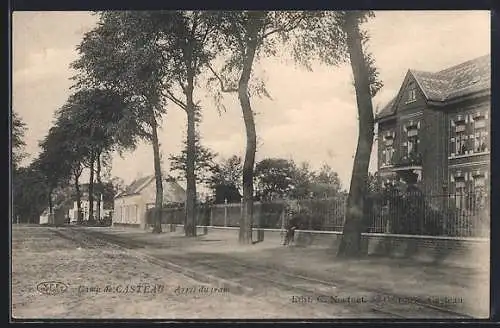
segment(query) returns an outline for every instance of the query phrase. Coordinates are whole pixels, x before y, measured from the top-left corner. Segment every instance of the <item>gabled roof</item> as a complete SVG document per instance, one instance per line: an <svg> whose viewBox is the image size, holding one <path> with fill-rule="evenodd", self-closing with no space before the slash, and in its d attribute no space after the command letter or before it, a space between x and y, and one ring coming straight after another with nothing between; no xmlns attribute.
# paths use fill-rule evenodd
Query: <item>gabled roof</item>
<svg viewBox="0 0 500 328"><path fill-rule="evenodd" d="M164 178L165 185L164 186L164 198L169 201L174 202L181 202L185 201L185 192L184 188L177 183L173 177L169 176ZM141 193L146 187L155 181L155 175L151 175L149 176L143 177L135 180L122 192L116 195L114 199L127 196L134 195Z"/></svg>
<svg viewBox="0 0 500 328"><path fill-rule="evenodd" d="M394 107L397 97L396 95L395 97L390 100L376 115L376 119L378 119L392 115L395 111L395 105Z"/></svg>
<svg viewBox="0 0 500 328"><path fill-rule="evenodd" d="M175 180L171 178L170 178L165 179L165 180L167 184L165 187L164 194L164 202L183 203L186 199L186 192L184 188L178 184Z"/></svg>
<svg viewBox="0 0 500 328"><path fill-rule="evenodd" d="M153 179L154 181L154 176L147 176L135 180L128 186L126 187L124 191L116 195L115 198L117 198L136 194L140 193Z"/></svg>
<svg viewBox="0 0 500 328"><path fill-rule="evenodd" d="M491 66L490 55L489 54L465 62L434 73L410 69L407 74L411 75L416 81L423 93L427 101L439 102L444 104L449 101L461 97L465 97L481 91L489 91L491 87ZM397 96L396 95L377 115L377 119L385 117L394 114Z"/></svg>

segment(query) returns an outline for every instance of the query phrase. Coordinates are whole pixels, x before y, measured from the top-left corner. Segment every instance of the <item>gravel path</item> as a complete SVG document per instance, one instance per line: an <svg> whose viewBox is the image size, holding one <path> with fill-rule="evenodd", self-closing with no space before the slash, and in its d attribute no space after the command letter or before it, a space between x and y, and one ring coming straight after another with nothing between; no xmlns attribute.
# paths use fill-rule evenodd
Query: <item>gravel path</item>
<svg viewBox="0 0 500 328"><path fill-rule="evenodd" d="M287 293L278 288L270 288L263 292L249 296L232 294L230 290L226 290L202 283L152 263L145 258L138 257L131 252L117 247L98 245L92 245L92 241L82 242L80 237L75 232L74 239L62 237L69 232L65 228L31 227L15 226L13 230L12 247L12 317L16 319L58 318L75 319L102 318L204 319L211 318L219 319L252 318L256 319L277 318L336 318L353 317L349 307L332 304L302 303L292 302L293 293ZM68 288L63 292L49 295L42 293L48 291L60 291L63 285ZM42 282L54 282L50 286Z"/></svg>

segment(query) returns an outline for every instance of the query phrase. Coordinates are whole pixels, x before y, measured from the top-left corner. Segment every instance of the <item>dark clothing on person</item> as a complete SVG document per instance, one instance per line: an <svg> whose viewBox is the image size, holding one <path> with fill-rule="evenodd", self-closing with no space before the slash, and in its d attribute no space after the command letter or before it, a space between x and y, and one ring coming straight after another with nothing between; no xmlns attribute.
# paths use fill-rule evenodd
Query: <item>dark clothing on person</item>
<svg viewBox="0 0 500 328"><path fill-rule="evenodd" d="M288 223L287 228L284 245L288 245L291 241L292 244L294 241L295 230L297 230L298 229L299 221L298 217L294 215L295 216L292 216Z"/></svg>

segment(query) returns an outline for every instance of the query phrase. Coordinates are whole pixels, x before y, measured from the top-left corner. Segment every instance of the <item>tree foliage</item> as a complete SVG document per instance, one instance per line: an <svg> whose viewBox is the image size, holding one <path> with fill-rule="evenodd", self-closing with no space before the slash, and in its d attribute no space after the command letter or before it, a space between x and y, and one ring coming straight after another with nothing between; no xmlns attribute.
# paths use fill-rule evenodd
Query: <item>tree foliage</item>
<svg viewBox="0 0 500 328"><path fill-rule="evenodd" d="M256 164L255 171L255 178L257 182L258 196L263 199L283 198L294 188L292 176L293 178L294 168L293 163L285 159L275 158L268 158L262 160Z"/></svg>
<svg viewBox="0 0 500 328"><path fill-rule="evenodd" d="M242 186L242 157L234 155L226 159L224 157L219 161L215 163L214 173L210 182L212 189L214 189L218 186L234 186L237 190L241 190Z"/></svg>
<svg viewBox="0 0 500 328"><path fill-rule="evenodd" d="M213 180L213 174L216 172L217 168L215 161L217 154L201 144L200 136L198 135L196 138L195 167L196 182L199 184L210 184ZM171 171L177 172L176 178L180 180L186 180L187 158L187 150L186 140L183 141L183 148L180 154L169 156Z"/></svg>
<svg viewBox="0 0 500 328"><path fill-rule="evenodd" d="M158 122L166 111L165 91L169 89L172 75L170 56L165 56L172 48L172 41L164 32L166 26L170 26L175 15L171 12L133 11L107 11L99 13L99 24L95 29L87 33L77 49L81 57L71 65L80 73L75 77L76 83L75 88L90 87L99 87L110 88L120 93L128 105L125 117L121 121L119 132L129 135L134 144L139 138L151 142L153 150L156 191L155 205L158 209L153 232L161 232L160 210L162 206L163 193L161 167L160 148L158 137Z"/></svg>
<svg viewBox="0 0 500 328"><path fill-rule="evenodd" d="M102 88L114 90L127 104L126 110L120 124L119 132L127 135L135 141L139 138L151 141L152 137L152 118L158 118L165 113L165 98L161 96L164 88L165 63L161 51L161 47L155 37L156 29L151 20L151 13L147 12L107 11L99 13L99 22L96 28L86 33L77 50L80 56L71 66L79 73L73 77L75 89Z"/></svg>
<svg viewBox="0 0 500 328"><path fill-rule="evenodd" d="M22 119L16 112L12 112L11 123L11 140L12 160L12 164L15 170L17 168L22 160L26 155L24 152L24 148L26 145L24 139L27 128L26 129L26 124Z"/></svg>
<svg viewBox="0 0 500 328"><path fill-rule="evenodd" d="M279 158L268 158L257 163L255 173L257 189L257 195L263 199L288 198L295 199L332 197L340 193L341 183L337 173L329 166L325 164L318 172L313 171L306 161L298 165L293 161Z"/></svg>
<svg viewBox="0 0 500 328"><path fill-rule="evenodd" d="M48 194L47 185L45 182L46 177L42 173L36 166L37 162L34 162L27 167L21 167L13 172L12 187L13 211L13 219L15 222L19 216L19 223L38 223L39 217L48 204Z"/></svg>

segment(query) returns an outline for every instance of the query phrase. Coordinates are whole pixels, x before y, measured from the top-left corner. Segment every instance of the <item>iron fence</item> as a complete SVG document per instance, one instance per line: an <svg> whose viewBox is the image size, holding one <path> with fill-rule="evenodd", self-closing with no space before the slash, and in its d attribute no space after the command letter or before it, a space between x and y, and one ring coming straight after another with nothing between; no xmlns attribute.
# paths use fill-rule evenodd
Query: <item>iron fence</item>
<svg viewBox="0 0 500 328"><path fill-rule="evenodd" d="M489 233L490 220L489 215L489 195L482 191L474 191L463 193L432 195L425 195L418 191L402 193L396 191L388 193L379 193L366 196L364 202L365 209L362 224L363 232L400 234L466 237L487 237ZM296 208L292 213L288 213L289 204L283 201L259 202L254 203L254 227L267 228L282 228L292 216L296 216L300 229L327 231L342 231L346 217L347 207L347 195L340 195L335 197L320 199L304 199L296 201ZM205 206L197 206L196 217L197 224L202 225L238 227L241 214L241 204L237 203ZM182 207L162 209L162 223L183 224L186 210ZM152 210L148 210L147 223L152 224Z"/></svg>

